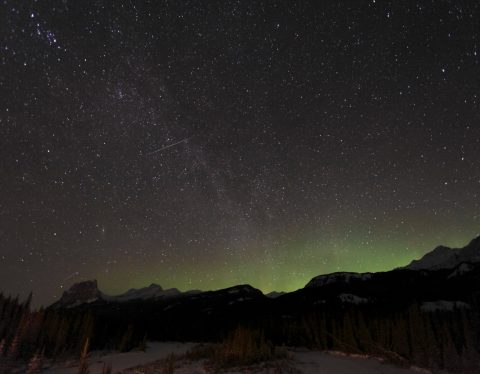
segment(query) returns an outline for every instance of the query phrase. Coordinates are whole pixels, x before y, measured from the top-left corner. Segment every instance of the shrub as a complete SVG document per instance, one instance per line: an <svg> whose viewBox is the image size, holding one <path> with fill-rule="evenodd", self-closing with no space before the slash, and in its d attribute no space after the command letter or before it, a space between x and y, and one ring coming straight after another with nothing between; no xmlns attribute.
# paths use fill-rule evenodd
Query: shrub
<svg viewBox="0 0 480 374"><path fill-rule="evenodd" d="M170 353L165 359L164 368L163 366L162 374L173 374L174 372L177 359L176 355L174 353Z"/></svg>
<svg viewBox="0 0 480 374"><path fill-rule="evenodd" d="M267 341L262 330L242 327L238 327L220 344L201 344L197 345L188 351L183 358L194 361L205 359L208 365L218 369L222 369L232 367L245 366L262 363L266 361L277 360L289 358L289 353L285 347L275 347L271 342Z"/></svg>

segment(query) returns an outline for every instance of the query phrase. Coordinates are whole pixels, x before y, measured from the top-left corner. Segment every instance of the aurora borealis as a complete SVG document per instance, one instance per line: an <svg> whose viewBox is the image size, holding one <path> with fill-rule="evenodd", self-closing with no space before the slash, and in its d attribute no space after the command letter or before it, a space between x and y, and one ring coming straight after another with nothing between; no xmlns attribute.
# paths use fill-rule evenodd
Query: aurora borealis
<svg viewBox="0 0 480 374"><path fill-rule="evenodd" d="M480 233L480 91L479 44L480 12L476 1L330 1L320 2L208 1L6 1L1 2L0 139L0 291L24 295L33 290L36 304L51 304L71 283L96 278L102 291L113 294L155 283L167 288L211 290L246 282L264 291L289 291L302 287L315 275L338 271L380 271L402 266L439 245L462 246Z"/></svg>

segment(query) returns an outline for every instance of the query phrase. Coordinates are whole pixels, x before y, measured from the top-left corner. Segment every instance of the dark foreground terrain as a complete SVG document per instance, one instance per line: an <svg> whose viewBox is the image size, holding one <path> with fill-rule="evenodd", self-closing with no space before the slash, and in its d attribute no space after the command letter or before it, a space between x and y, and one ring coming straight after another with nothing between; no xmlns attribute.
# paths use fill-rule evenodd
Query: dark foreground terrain
<svg viewBox="0 0 480 374"><path fill-rule="evenodd" d="M259 331L269 346L302 346L314 349L381 356L393 362L452 372L478 373L480 360L480 263L476 261L480 241L477 237L465 248L456 250L439 247L422 259L404 268L382 273L337 273L319 276L313 279L303 288L294 292L267 296L249 285L241 285L221 290L204 292L194 291L183 293L176 290L164 290L155 285L139 290L130 290L126 294L115 297L104 295L93 281L76 284L56 303L46 309L31 312L29 300L22 303L16 299L0 296L0 351L4 373L16 363L32 361L32 357L64 357L78 354L88 340L91 349L116 349L123 352L140 347L147 341L221 342L239 327L248 331Z"/></svg>

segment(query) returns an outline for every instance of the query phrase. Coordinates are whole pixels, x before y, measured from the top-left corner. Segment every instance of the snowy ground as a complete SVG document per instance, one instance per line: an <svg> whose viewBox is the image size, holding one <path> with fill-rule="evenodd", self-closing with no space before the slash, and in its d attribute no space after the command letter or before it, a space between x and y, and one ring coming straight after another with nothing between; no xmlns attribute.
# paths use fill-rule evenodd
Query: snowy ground
<svg viewBox="0 0 480 374"><path fill-rule="evenodd" d="M381 374L408 374L431 373L425 370L414 368L409 369L396 367L392 365L384 363L374 358L360 357L355 357L331 353L308 351L298 351L293 353L297 362L300 363L296 366L305 374L358 374L368 374L372 373Z"/></svg>
<svg viewBox="0 0 480 374"><path fill-rule="evenodd" d="M173 353L180 355L184 354L189 349L196 345L192 343L164 343L152 342L148 344L146 352L139 351L135 352L120 353L116 352L110 354L106 354L101 352L92 352L90 357L89 364L90 374L94 374L101 373L104 364L112 363L112 373L116 373L132 367L145 364L162 359ZM78 371L77 362L75 362L54 366L46 370L45 373L60 374L77 374Z"/></svg>
<svg viewBox="0 0 480 374"><path fill-rule="evenodd" d="M293 361L288 365L294 372L308 374L410 374L429 373L428 371L414 368L400 368L383 363L376 359L363 357L355 357L332 353L318 352L299 349L292 349ZM152 364L156 361L162 360L172 353L180 356L195 345L191 343L149 343L147 352L136 352L103 354L99 352L92 352L90 360L90 374L100 374L104 363L112 363L112 373L118 373L130 368L147 365L145 369L128 370L129 373L152 373L161 372L162 364ZM175 374L204 374L208 373L203 362L193 362L179 361L176 365ZM78 370L77 363L73 363L53 366L44 372L53 374L76 374ZM250 372L261 373L274 373L271 365L262 369L258 367L250 369L244 368L228 371L229 374Z"/></svg>

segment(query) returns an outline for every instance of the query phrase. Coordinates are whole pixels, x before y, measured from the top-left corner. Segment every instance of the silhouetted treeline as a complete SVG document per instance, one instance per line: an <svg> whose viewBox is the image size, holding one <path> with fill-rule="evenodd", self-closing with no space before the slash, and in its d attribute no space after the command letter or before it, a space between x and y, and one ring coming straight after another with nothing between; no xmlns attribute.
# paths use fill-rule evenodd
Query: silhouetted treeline
<svg viewBox="0 0 480 374"><path fill-rule="evenodd" d="M359 305L338 302L314 305L308 307L291 305L287 308L284 301L267 299L246 301L233 306L218 308L199 308L187 301L183 307L170 307L167 301L139 301L130 303L87 306L69 309L43 309L32 311L30 307L31 296L24 302L0 294L0 373L7 373L15 366L23 366L28 373L36 373L44 357L52 360L78 356L88 339L91 349L114 349L122 351L145 347L146 340L207 341L222 341L239 325L262 330L268 340L278 345L305 346L314 349L378 355L401 364L411 364L434 369L444 369L454 372L479 373L480 334L478 304L472 301L471 308L455 308L449 311L423 311L418 302L405 306L388 306L371 303Z"/></svg>
<svg viewBox="0 0 480 374"><path fill-rule="evenodd" d="M349 353L375 355L401 365L414 365L432 369L444 369L450 372L478 373L480 367L478 317L478 313L470 310L458 309L447 311L426 312L421 310L418 303L402 311L379 311L368 306L343 306L313 310L298 318L287 319L280 323L281 329L278 324L269 326L268 331L275 342L298 346L306 346L314 349L339 351Z"/></svg>
<svg viewBox="0 0 480 374"><path fill-rule="evenodd" d="M87 338L93 334L93 318L87 313L75 313L71 314L52 310L41 309L32 311L30 307L32 297L31 293L25 302L20 301L18 297L6 297L0 293L0 374L10 373L13 369L24 368L26 373L30 374L39 373L45 357L53 358L69 356L78 352Z"/></svg>

